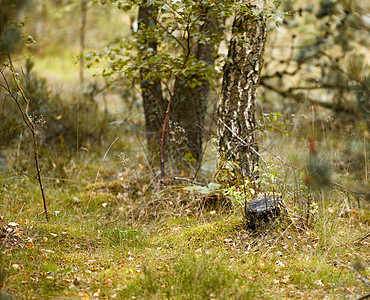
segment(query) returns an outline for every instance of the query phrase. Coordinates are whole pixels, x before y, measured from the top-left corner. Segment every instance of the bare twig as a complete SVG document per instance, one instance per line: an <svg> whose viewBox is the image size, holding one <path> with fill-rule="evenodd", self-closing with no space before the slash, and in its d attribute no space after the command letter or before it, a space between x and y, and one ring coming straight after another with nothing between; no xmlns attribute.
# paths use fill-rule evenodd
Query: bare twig
<svg viewBox="0 0 370 300"><path fill-rule="evenodd" d="M40 272L40 269L42 261L43 256L41 254L40 259L40 261L37 268L37 272L35 278L35 284L34 289L35 295L39 300L40 298L40 300L44 298L42 298L38 295L37 291L38 287L38 280Z"/></svg>
<svg viewBox="0 0 370 300"><path fill-rule="evenodd" d="M32 136L35 165L37 173L37 178L39 182L41 192L43 201L44 210L47 221L49 221L49 217L48 213L46 197L42 180L41 172L39 162L39 156L37 138L37 134L35 118L34 112L31 117L28 111L29 109L30 101L25 94L19 82L19 79L11 60L9 56L9 63L8 67L12 75L17 91L13 92L5 75L3 70L0 72L4 80L5 84L0 84L0 85L15 102L21 114L22 118L24 122L31 132ZM25 109L20 102L18 97L25 102Z"/></svg>
<svg viewBox="0 0 370 300"><path fill-rule="evenodd" d="M306 101L310 102L311 104L315 104L319 105L324 108L333 109L334 107L338 110L344 111L349 113L354 114L357 112L352 108L343 106L343 103L340 107L337 103L326 102L311 98L300 93L295 93L294 94L293 89L283 89L279 87L270 84L265 81L267 80L261 80L261 86L265 86L264 87L277 93L284 97L292 99L299 103L302 103Z"/></svg>
<svg viewBox="0 0 370 300"><path fill-rule="evenodd" d="M360 300L369 299L370 297L370 292L368 293L363 295L355 299L356 300Z"/></svg>
<svg viewBox="0 0 370 300"><path fill-rule="evenodd" d="M115 142L120 138L116 137L115 139L110 145L104 155L101 162L102 163L106 157L108 153L113 146ZM100 170L102 165L100 164L99 168L96 175L94 183L96 183L99 176Z"/></svg>
<svg viewBox="0 0 370 300"><path fill-rule="evenodd" d="M364 236L360 238L355 240L353 243L356 243L360 242L365 239L369 237L370 236L370 232L368 232L368 233L364 235Z"/></svg>
<svg viewBox="0 0 370 300"><path fill-rule="evenodd" d="M164 147L165 135L168 122L169 114L170 110L175 94L178 82L180 76L180 72L182 71L185 66L190 55L189 42L188 40L188 50L184 59L183 63L179 69L171 92L167 107L163 124L161 139L160 159L160 163L161 179L163 180L165 176L165 154ZM189 36L188 39L190 38Z"/></svg>
<svg viewBox="0 0 370 300"><path fill-rule="evenodd" d="M206 184L195 181L187 178L181 177L174 177L174 180L184 181L194 184L202 186L206 186Z"/></svg>
<svg viewBox="0 0 370 300"><path fill-rule="evenodd" d="M342 263L338 260L333 260L335 261L329 261L326 263L334 265L336 267L340 266L339 267L347 269L355 273L356 278L363 282L365 285L370 286L370 281L364 277L354 268L346 265Z"/></svg>
<svg viewBox="0 0 370 300"><path fill-rule="evenodd" d="M249 147L261 160L266 166L268 166L267 162L263 159L259 152L257 151L244 140L237 135L232 129L219 118L219 122L221 122L232 134L233 135L240 141L245 145Z"/></svg>

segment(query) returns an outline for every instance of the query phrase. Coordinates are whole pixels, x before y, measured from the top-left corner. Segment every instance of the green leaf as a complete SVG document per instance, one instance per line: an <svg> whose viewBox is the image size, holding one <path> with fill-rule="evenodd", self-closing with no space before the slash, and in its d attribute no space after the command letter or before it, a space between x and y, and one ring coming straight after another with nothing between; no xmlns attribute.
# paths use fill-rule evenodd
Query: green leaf
<svg viewBox="0 0 370 300"><path fill-rule="evenodd" d="M48 263L44 265L44 266L46 270L51 272L53 273L57 273L58 269L58 266L51 264Z"/></svg>
<svg viewBox="0 0 370 300"><path fill-rule="evenodd" d="M189 186L184 188L184 190L193 191L200 192L198 193L205 194L209 194L210 191L209 191L208 187L196 185L192 186Z"/></svg>
<svg viewBox="0 0 370 300"><path fill-rule="evenodd" d="M208 184L208 189L209 187L210 192L214 192L218 190L221 186L220 184L211 182L211 183Z"/></svg>

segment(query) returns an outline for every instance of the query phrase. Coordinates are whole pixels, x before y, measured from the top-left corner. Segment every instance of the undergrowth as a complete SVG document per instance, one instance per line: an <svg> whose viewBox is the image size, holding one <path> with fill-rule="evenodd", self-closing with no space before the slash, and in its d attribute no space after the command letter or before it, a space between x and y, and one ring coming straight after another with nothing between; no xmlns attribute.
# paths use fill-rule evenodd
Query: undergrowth
<svg viewBox="0 0 370 300"><path fill-rule="evenodd" d="M1 294L16 298L73 299L126 299L130 298L147 299L275 299L325 297L335 299L349 298L365 294L369 287L356 275L356 270L363 280L369 276L368 239L358 240L368 232L370 218L365 202L348 201L347 194L339 191L318 193L318 206L309 220L293 206L294 202L286 192L287 206L290 212L287 221L256 231L247 229L239 210L204 205L207 198L201 193L185 191L181 185L169 186L164 190L143 179L133 177L129 179L96 183L77 188L54 185L48 187L51 217L51 221L45 223L36 183L32 183L32 179L12 179L0 181L1 209L3 231L1 241ZM338 261L355 271L335 265L333 261Z"/></svg>

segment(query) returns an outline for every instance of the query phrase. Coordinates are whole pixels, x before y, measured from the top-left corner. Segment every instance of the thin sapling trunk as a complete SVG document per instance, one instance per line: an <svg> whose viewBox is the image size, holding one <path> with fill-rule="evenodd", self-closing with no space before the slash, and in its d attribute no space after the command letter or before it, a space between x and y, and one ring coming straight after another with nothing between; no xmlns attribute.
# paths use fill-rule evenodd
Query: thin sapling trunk
<svg viewBox="0 0 370 300"><path fill-rule="evenodd" d="M29 111L30 101L25 94L20 84L20 80L12 64L10 58L8 67L13 77L17 91L13 92L4 73L4 68L0 72L4 80L4 84L0 82L0 85L13 100L16 104L21 114L23 120L25 124L29 129L31 131L33 143L33 147L36 171L37 171L37 178L39 183L42 196L45 215L48 222L49 220L49 215L48 213L46 197L42 180L41 172L39 162L39 156L37 138L37 134L35 116L33 112L32 117L29 115ZM25 109L22 105L19 98L24 101Z"/></svg>

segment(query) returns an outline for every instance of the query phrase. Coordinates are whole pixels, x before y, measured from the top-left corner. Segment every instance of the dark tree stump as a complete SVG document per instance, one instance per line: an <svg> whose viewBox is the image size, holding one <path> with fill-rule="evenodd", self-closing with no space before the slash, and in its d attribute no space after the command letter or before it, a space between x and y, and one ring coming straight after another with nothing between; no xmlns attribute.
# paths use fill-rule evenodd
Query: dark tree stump
<svg viewBox="0 0 370 300"><path fill-rule="evenodd" d="M278 217L281 213L282 209L284 205L281 195L277 194L261 194L254 198L246 204L246 209L245 207L246 214L248 221L248 227L253 230L258 228L263 227L270 223Z"/></svg>

